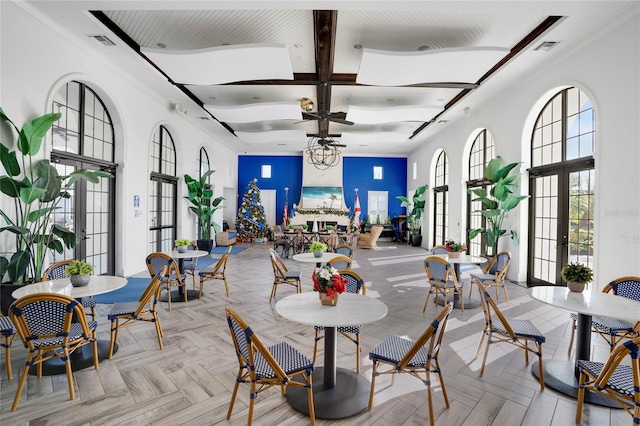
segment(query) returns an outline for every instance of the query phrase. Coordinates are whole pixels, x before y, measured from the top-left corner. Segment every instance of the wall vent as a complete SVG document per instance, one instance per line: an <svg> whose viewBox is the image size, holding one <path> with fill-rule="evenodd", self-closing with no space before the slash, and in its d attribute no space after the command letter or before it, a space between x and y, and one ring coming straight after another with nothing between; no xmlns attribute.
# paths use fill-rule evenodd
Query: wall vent
<svg viewBox="0 0 640 426"><path fill-rule="evenodd" d="M97 41L103 45L106 46L115 46L115 43L105 35L89 35L89 37Z"/></svg>
<svg viewBox="0 0 640 426"><path fill-rule="evenodd" d="M550 50L560 43L560 41L544 41L536 47L535 46L534 51L548 51Z"/></svg>

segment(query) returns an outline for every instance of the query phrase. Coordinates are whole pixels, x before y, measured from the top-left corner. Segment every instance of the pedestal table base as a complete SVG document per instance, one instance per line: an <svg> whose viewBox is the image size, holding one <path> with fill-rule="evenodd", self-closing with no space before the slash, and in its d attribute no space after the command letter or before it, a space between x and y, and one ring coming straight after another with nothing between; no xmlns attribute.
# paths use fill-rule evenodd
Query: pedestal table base
<svg viewBox="0 0 640 426"><path fill-rule="evenodd" d="M70 356L72 372L87 368L94 368L93 349L93 344L88 344L76 349ZM42 365L42 372L43 376L62 375L66 374L65 363L60 359L55 357L45 361ZM110 342L106 340L98 340L98 358L100 362L108 358L109 354L109 346ZM37 375L37 366L32 366L29 371L29 375ZM117 342L114 346L114 355L118 349Z"/></svg>
<svg viewBox="0 0 640 426"><path fill-rule="evenodd" d="M370 389L370 382L363 377L349 370L337 368L336 373L336 386L325 390L324 383L324 367L319 367L314 370L313 377L313 387L314 409L317 418L326 419L339 419L348 417L358 414L367 408ZM286 389L288 402L299 412L309 415L307 392L307 388L291 386Z"/></svg>
<svg viewBox="0 0 640 426"><path fill-rule="evenodd" d="M171 290L171 302L185 302L185 298L183 293L179 290ZM187 294L188 300L194 300L199 299L199 290L186 290ZM167 291L162 291L161 301L166 302L168 301Z"/></svg>

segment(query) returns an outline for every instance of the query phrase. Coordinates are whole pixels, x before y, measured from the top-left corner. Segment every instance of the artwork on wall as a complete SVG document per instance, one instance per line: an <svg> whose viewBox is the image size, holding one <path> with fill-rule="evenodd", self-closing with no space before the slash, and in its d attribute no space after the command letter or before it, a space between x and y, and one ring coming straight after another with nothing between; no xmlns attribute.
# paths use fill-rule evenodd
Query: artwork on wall
<svg viewBox="0 0 640 426"><path fill-rule="evenodd" d="M303 187L302 194L302 207L305 209L321 208L334 209L342 209L342 187L311 186L313 187Z"/></svg>

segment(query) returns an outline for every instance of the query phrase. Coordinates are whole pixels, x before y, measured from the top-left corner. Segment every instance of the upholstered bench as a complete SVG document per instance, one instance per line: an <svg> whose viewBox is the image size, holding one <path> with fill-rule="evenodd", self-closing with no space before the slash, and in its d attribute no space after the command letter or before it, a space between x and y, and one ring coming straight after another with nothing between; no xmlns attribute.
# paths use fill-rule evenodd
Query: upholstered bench
<svg viewBox="0 0 640 426"><path fill-rule="evenodd" d="M235 230L227 230L229 231L225 231L217 233L215 237L216 242L216 246L228 246L234 244L236 241L237 234Z"/></svg>

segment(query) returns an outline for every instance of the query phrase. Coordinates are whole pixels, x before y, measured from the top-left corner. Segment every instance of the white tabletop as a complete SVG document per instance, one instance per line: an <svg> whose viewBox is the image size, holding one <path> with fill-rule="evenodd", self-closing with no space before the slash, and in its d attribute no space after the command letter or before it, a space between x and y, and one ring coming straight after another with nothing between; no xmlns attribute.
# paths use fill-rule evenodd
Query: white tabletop
<svg viewBox="0 0 640 426"><path fill-rule="evenodd" d="M307 263L319 263L326 262L338 256L343 256L337 253L328 252L324 252L322 258L315 257L313 253L302 253L294 255L293 258L294 260Z"/></svg>
<svg viewBox="0 0 640 426"><path fill-rule="evenodd" d="M532 297L545 303L572 311L588 315L593 315L618 318L633 322L640 321L640 302L634 300L608 293L597 291L586 290L580 293L576 292L570 292L567 287L557 286L540 286L531 288L530 293Z"/></svg>
<svg viewBox="0 0 640 426"><path fill-rule="evenodd" d="M277 302L275 307L278 314L287 319L302 324L322 326L326 327L351 326L375 322L385 317L388 311L387 306L381 301L365 295L350 293L341 293L336 306L330 306L322 305L319 299L319 292L305 292L288 296Z"/></svg>
<svg viewBox="0 0 640 426"><path fill-rule="evenodd" d="M487 261L487 259L483 257L464 254L462 254L458 257L452 257L446 254L437 254L432 256L437 256L442 258L446 260L451 264L479 264L483 263Z"/></svg>
<svg viewBox="0 0 640 426"><path fill-rule="evenodd" d="M16 300L24 296L36 293L53 293L64 294L76 298L86 297L110 292L125 286L128 283L126 278L115 276L98 275L92 276L88 286L78 287L73 287L68 277L60 279L39 282L25 285L13 292L12 295Z"/></svg>
<svg viewBox="0 0 640 426"><path fill-rule="evenodd" d="M201 257L205 256L209 254L207 251L201 250L187 250L186 252L182 252L182 253L177 251L165 252L168 255L174 258L174 259L195 258Z"/></svg>

